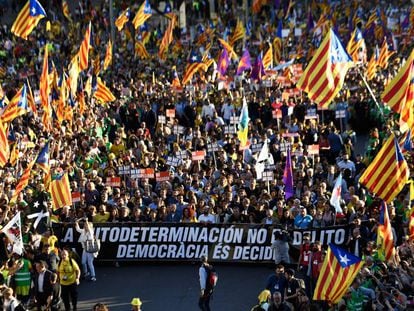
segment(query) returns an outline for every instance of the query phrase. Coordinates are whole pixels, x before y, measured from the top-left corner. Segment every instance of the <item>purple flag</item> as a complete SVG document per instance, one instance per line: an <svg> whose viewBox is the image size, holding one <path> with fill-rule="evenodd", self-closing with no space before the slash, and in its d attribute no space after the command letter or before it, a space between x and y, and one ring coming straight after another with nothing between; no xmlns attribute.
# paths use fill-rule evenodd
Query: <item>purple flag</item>
<svg viewBox="0 0 414 311"><path fill-rule="evenodd" d="M250 55L248 50L246 49L243 54L239 62L237 70L236 75L241 75L243 71L248 70L252 68Z"/></svg>
<svg viewBox="0 0 414 311"><path fill-rule="evenodd" d="M218 63L217 70L219 73L219 77L224 77L228 68L230 60L229 57L228 53L226 49L223 49L223 50L219 59Z"/></svg>
<svg viewBox="0 0 414 311"><path fill-rule="evenodd" d="M257 57L252 69L251 76L252 79L257 81L261 81L263 76L266 74L265 71L261 56L260 53Z"/></svg>
<svg viewBox="0 0 414 311"><path fill-rule="evenodd" d="M287 154L285 167L283 177L283 182L285 186L285 199L287 200L294 195L293 178L291 156L290 148L288 146L287 150Z"/></svg>

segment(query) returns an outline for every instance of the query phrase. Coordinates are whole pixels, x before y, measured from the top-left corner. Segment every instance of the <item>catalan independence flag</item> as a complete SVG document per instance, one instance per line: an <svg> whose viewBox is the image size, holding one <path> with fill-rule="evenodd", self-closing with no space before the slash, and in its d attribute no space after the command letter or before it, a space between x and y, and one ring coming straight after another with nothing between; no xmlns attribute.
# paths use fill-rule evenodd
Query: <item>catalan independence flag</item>
<svg viewBox="0 0 414 311"><path fill-rule="evenodd" d="M382 45L381 48L378 61L378 66L384 69L386 69L388 66L389 62L389 58L394 54L395 54L395 51L390 50L387 42L387 38L385 37Z"/></svg>
<svg viewBox="0 0 414 311"><path fill-rule="evenodd" d="M245 29L242 21L238 19L233 34L229 40L229 43L232 47L236 41L241 40L244 38L246 31Z"/></svg>
<svg viewBox="0 0 414 311"><path fill-rule="evenodd" d="M83 40L78 53L79 57L79 67L80 71L82 71L88 68L88 62L90 46L91 38L91 23L89 23L84 36L84 40Z"/></svg>
<svg viewBox="0 0 414 311"><path fill-rule="evenodd" d="M182 80L182 84L184 85L191 81L192 78L194 74L200 70L205 70L206 66L206 64L202 62L202 60L201 56L197 51L193 49L190 54L190 55Z"/></svg>
<svg viewBox="0 0 414 311"><path fill-rule="evenodd" d="M376 46L371 57L370 61L368 62L366 74L367 78L368 81L373 79L375 77L378 65L379 51L378 47Z"/></svg>
<svg viewBox="0 0 414 311"><path fill-rule="evenodd" d="M319 275L314 291L313 300L320 300L327 301L333 304L337 304L347 291L363 265L363 261L358 257L332 244L329 244L328 250Z"/></svg>
<svg viewBox="0 0 414 311"><path fill-rule="evenodd" d="M46 12L39 2L40 1L34 0L29 0L24 6L18 15L12 26L11 31L15 35L27 40L27 38L33 30L36 27L40 20L46 16Z"/></svg>
<svg viewBox="0 0 414 311"><path fill-rule="evenodd" d="M173 40L173 31L176 25L176 21L177 19L175 15L170 19L170 21L166 29L160 45L158 55L161 60L165 60L166 56L169 46Z"/></svg>
<svg viewBox="0 0 414 311"><path fill-rule="evenodd" d="M307 93L309 98L317 103L321 107L328 107L329 105L341 89L343 85L346 73L352 64L352 60L331 28L318 49L301 77L297 83L297 87L301 89Z"/></svg>
<svg viewBox="0 0 414 311"><path fill-rule="evenodd" d="M245 49L241 58L238 65L236 75L241 75L245 70L249 70L252 68L251 61L250 53L249 53L248 49Z"/></svg>
<svg viewBox="0 0 414 311"><path fill-rule="evenodd" d="M400 115L400 128L403 127L405 122L409 129L414 124L413 115L414 93L414 49L405 63L394 78L386 86L382 95L382 99L392 110Z"/></svg>
<svg viewBox="0 0 414 311"><path fill-rule="evenodd" d="M264 55L262 60L264 69L269 69L273 67L273 48L271 44L269 44L269 47L267 51Z"/></svg>
<svg viewBox="0 0 414 311"><path fill-rule="evenodd" d="M44 50L43 66L41 75L40 80L40 88L39 86L40 92L41 104L44 112L46 115L49 111L50 113L49 96L50 92L49 73L48 53L48 49L46 44ZM48 129L50 128L48 125L44 124ZM48 122L48 120L45 121Z"/></svg>
<svg viewBox="0 0 414 311"><path fill-rule="evenodd" d="M31 172L34 165L35 161L31 161L33 162L30 162L24 171L18 183L10 201L15 203L20 193L25 189L29 182Z"/></svg>
<svg viewBox="0 0 414 311"><path fill-rule="evenodd" d="M72 199L70 185L68 176L65 172L65 174L60 175L53 178L50 185L50 189L49 189L52 199L54 209L58 209L63 207L72 205Z"/></svg>
<svg viewBox="0 0 414 311"><path fill-rule="evenodd" d="M130 10L128 7L127 9L123 11L115 21L115 26L117 27L118 31L121 31L126 23L129 21L130 15Z"/></svg>
<svg viewBox="0 0 414 311"><path fill-rule="evenodd" d="M6 107L3 112L3 113L0 117L1 121L4 122L10 122L14 120L16 118L27 113L28 111L28 93L26 84L24 84L24 85L17 93Z"/></svg>
<svg viewBox="0 0 414 311"><path fill-rule="evenodd" d="M273 41L273 59L275 64L279 64L281 60L282 56L282 20L279 20L278 28L277 31L276 36Z"/></svg>
<svg viewBox="0 0 414 311"><path fill-rule="evenodd" d="M109 88L105 85L99 77L97 79L97 89L95 93L94 92L94 97L99 101L103 103L111 102L115 100L116 98L112 93Z"/></svg>
<svg viewBox="0 0 414 311"><path fill-rule="evenodd" d="M366 51L366 48L364 39L360 30L361 29L355 28L354 32L352 34L347 46L347 51L352 58L354 62L357 62L361 60L361 50Z"/></svg>
<svg viewBox="0 0 414 311"><path fill-rule="evenodd" d="M0 167L4 167L8 161L10 154L10 149L7 134L7 125L0 121Z"/></svg>
<svg viewBox="0 0 414 311"><path fill-rule="evenodd" d="M109 67L112 62L112 41L109 39L106 49L106 52L104 62L104 70L105 70Z"/></svg>
<svg viewBox="0 0 414 311"><path fill-rule="evenodd" d="M379 257L389 261L394 259L395 251L393 236L391 224L388 211L387 204L383 201L380 206L380 214L378 226L377 237L377 242Z"/></svg>
<svg viewBox="0 0 414 311"><path fill-rule="evenodd" d="M176 16L172 9L171 5L169 1L166 1L165 5L164 12L163 12L166 17L171 19L175 17Z"/></svg>
<svg viewBox="0 0 414 311"><path fill-rule="evenodd" d="M391 202L403 188L407 182L409 177L409 172L407 163L402 154L397 140L394 135L390 135L374 159L365 170L358 181L367 188L370 192L375 194L386 202Z"/></svg>
<svg viewBox="0 0 414 311"><path fill-rule="evenodd" d="M152 10L150 4L148 0L145 0L140 7L133 20L133 22L135 29L136 29L142 25L146 20L150 18L152 14Z"/></svg>
<svg viewBox="0 0 414 311"><path fill-rule="evenodd" d="M72 21L71 15L70 12L69 6L66 0L62 0L62 11L64 16L70 21Z"/></svg>
<svg viewBox="0 0 414 311"><path fill-rule="evenodd" d="M230 57L234 59L238 59L238 57L233 48L228 42L223 39L219 38L218 39L218 40L222 46L222 47L226 49Z"/></svg>
<svg viewBox="0 0 414 311"><path fill-rule="evenodd" d="M49 141L46 142L46 143L39 153L36 159L36 161L35 163L47 174L49 174L50 170L49 159Z"/></svg>
<svg viewBox="0 0 414 311"><path fill-rule="evenodd" d="M243 104L240 115L239 120L237 135L238 138L241 146L246 146L248 141L248 133L249 115L247 102L245 97L243 97Z"/></svg>
<svg viewBox="0 0 414 311"><path fill-rule="evenodd" d="M144 43L140 41L136 41L135 44L135 54L136 58L137 56L141 58L142 59L146 59L150 58L150 55L146 49Z"/></svg>

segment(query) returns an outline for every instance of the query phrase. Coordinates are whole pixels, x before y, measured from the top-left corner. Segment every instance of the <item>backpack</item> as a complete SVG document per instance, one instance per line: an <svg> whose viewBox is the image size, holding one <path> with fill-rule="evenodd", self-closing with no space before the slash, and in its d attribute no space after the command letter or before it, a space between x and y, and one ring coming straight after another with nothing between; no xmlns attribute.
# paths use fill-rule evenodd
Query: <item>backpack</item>
<svg viewBox="0 0 414 311"><path fill-rule="evenodd" d="M216 271L213 266L209 265L204 267L207 273L206 285L206 289L207 288L211 290L214 290L215 286L216 287L218 280L218 275Z"/></svg>
<svg viewBox="0 0 414 311"><path fill-rule="evenodd" d="M306 288L304 279L298 278L294 278L296 279L298 283L300 288L304 290L306 290Z"/></svg>

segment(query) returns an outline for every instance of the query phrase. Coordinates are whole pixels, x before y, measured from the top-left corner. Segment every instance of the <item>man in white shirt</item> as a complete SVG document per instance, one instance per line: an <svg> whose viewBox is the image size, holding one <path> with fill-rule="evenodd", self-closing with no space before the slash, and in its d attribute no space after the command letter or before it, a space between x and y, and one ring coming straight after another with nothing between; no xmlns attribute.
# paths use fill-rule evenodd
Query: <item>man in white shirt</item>
<svg viewBox="0 0 414 311"><path fill-rule="evenodd" d="M353 161L349 160L349 155L347 154L343 154L342 159L337 164L338 168L342 171L346 170L344 169L349 169L351 172L351 177L354 177L355 175L356 167L355 169L355 164Z"/></svg>
<svg viewBox="0 0 414 311"><path fill-rule="evenodd" d="M214 116L214 114L216 111L214 104L209 102L210 101L206 100L203 105L201 113L201 117L204 119L208 117L211 117L212 120Z"/></svg>
<svg viewBox="0 0 414 311"><path fill-rule="evenodd" d="M214 215L210 214L209 211L209 207L205 207L202 214L198 217L198 221L201 223L207 224L208 223L214 224L215 223L215 219Z"/></svg>

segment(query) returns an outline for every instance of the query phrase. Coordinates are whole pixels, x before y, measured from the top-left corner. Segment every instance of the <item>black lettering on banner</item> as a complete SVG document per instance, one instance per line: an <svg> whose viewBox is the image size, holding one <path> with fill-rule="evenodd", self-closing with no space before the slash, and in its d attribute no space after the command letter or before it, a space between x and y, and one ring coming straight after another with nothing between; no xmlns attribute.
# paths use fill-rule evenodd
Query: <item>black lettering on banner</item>
<svg viewBox="0 0 414 311"><path fill-rule="evenodd" d="M192 261L197 260L204 255L210 257L212 262L233 262L272 263L274 255L271 246L274 239L274 233L283 230L277 226L242 224L233 225L223 224L210 225L192 224L183 224L121 223L111 224L95 224L95 236L101 240L101 249L97 260L104 261L121 260L130 261ZM298 251L304 235L309 234L312 242L319 240L325 247L330 243L340 246L344 246L347 240L350 229L349 225L345 225L306 230L289 230L291 255L292 262L297 261ZM81 246L78 242L79 235L72 225L65 224L54 224L54 228L61 244L81 250Z"/></svg>

